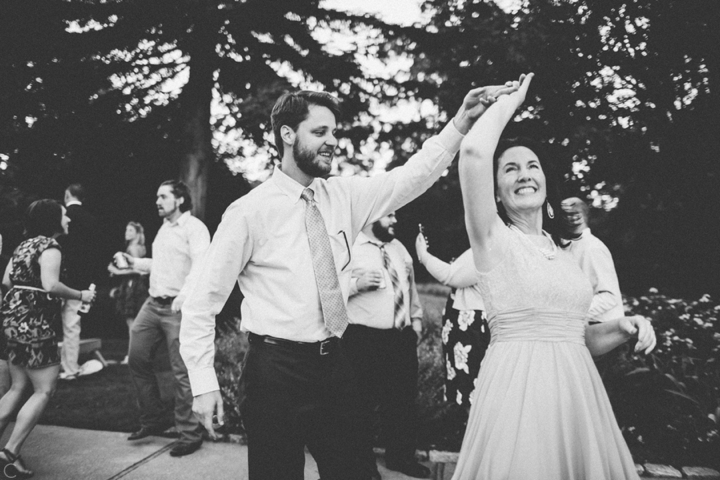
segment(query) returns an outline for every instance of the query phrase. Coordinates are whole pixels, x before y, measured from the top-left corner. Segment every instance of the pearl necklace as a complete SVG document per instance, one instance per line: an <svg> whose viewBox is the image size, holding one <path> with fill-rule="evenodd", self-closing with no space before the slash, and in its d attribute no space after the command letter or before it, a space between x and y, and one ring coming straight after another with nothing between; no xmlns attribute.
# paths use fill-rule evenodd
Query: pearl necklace
<svg viewBox="0 0 720 480"><path fill-rule="evenodd" d="M550 235L546 231L542 230L543 236L549 240L552 246L550 250L544 249L540 247L529 239L526 238L527 241L531 243L531 245L547 259L551 260L555 258L557 254L557 246ZM523 237L527 237L527 235L515 225L511 225L510 228L520 233Z"/></svg>

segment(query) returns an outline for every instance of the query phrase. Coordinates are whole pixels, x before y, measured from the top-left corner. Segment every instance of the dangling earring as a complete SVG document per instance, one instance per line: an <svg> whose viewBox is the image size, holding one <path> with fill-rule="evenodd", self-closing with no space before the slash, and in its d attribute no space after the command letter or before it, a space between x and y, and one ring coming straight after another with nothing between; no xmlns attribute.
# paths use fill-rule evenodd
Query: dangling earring
<svg viewBox="0 0 720 480"><path fill-rule="evenodd" d="M548 201L546 205L547 207L547 212L548 216L550 219L554 219L554 211L550 203Z"/></svg>

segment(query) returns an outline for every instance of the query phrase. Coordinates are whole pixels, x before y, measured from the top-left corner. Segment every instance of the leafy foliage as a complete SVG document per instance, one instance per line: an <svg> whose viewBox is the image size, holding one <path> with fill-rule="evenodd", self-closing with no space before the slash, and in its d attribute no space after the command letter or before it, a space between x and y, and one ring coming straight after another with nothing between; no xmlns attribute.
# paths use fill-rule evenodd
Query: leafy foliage
<svg viewBox="0 0 720 480"><path fill-rule="evenodd" d="M428 27L410 32L387 48L405 52L415 60L409 79L401 84L405 96L431 100L440 107L440 120L452 114L469 88L515 79L522 72L534 71L536 75L525 108L507 130L507 136L527 136L544 143L547 149L544 167L565 176L564 191L586 197L603 209L615 208L609 214L598 209L603 221L594 226L613 251L624 290L637 295L653 285L679 295L717 294L720 287L720 251L715 247L720 231L720 223L709 220L720 216L720 194L715 185L720 174L720 138L714 133L720 123L720 58L716 52L720 39L720 4L712 1L682 2L655 2L582 0L566 1L547 0L524 2L518 11L504 11L492 1L427 0L423 7L432 15ZM456 170L452 171L406 211L413 224L422 221L441 238L464 238L463 217ZM396 164L402 164L435 127L436 122L427 119L415 124L404 124L382 136L397 152ZM463 242L438 244L436 251L443 259L458 256L467 245Z"/></svg>
<svg viewBox="0 0 720 480"><path fill-rule="evenodd" d="M639 314L651 318L658 338L658 347L648 356L630 354L632 345L620 347L597 362L619 423L636 460L670 463L680 466L695 465L718 466L720 457L720 428L717 423L720 412L720 366L718 362L720 351L720 305L706 295L695 301L669 298L652 289L647 296L626 299L631 314Z"/></svg>

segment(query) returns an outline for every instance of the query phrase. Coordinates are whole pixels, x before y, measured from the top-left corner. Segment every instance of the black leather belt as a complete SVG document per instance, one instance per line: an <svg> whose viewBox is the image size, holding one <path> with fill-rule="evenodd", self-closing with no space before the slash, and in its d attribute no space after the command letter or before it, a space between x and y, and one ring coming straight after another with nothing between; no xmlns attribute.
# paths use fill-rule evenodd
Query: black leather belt
<svg viewBox="0 0 720 480"><path fill-rule="evenodd" d="M171 305L174 300L177 297L151 297L153 301L159 304L164 306Z"/></svg>
<svg viewBox="0 0 720 480"><path fill-rule="evenodd" d="M337 347L339 338L335 337L331 337L325 340L317 342L300 342L269 336L258 335L250 332L248 336L249 343L261 343L288 348L302 353L319 355L323 356L331 353Z"/></svg>

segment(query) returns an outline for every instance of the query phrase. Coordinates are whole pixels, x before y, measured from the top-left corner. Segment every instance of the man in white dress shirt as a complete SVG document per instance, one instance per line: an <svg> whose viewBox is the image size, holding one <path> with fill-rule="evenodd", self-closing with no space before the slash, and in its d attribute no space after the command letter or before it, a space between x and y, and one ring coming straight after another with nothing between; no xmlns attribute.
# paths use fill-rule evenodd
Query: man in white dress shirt
<svg viewBox="0 0 720 480"><path fill-rule="evenodd" d="M351 246L363 227L416 198L434 183L450 164L463 136L497 95L511 91L513 87L499 86L471 90L455 118L403 166L372 177L326 177L330 172L337 141L335 134L339 110L339 100L328 93L304 91L284 94L275 104L271 116L275 142L282 160L270 179L229 206L211 244L194 287L183 307L183 322L181 330L181 353L186 363L195 400L192 407L212 436L215 412L219 423L223 422L223 403L213 365L215 319L237 281L245 298L241 306L243 331L248 332L250 345L242 370L240 408L248 440L249 479L303 480L305 445L316 459L322 480L347 480L370 478L359 467L359 454L353 429L357 418L357 391L353 370L339 340L347 325L346 304L351 282Z"/></svg>
<svg viewBox="0 0 720 480"><path fill-rule="evenodd" d="M568 197L561 202L564 228L565 232L564 237L572 242L568 248L592 284L594 294L588 316L591 321L600 322L617 319L624 316L624 308L617 275L611 253L604 243L592 234L588 226L589 208L585 202L577 197Z"/></svg>
<svg viewBox="0 0 720 480"><path fill-rule="evenodd" d="M418 336L422 331L423 313L415 283L413 261L406 248L395 237L396 215L392 212L362 230L354 244L352 265L353 275L348 303L349 326L343 338L351 362L357 373L362 405L367 416L379 405L382 413L380 425L385 437L385 467L417 478L428 478L431 471L415 459L417 424L416 408L418 364L417 349ZM362 432L362 451L367 457L366 463L374 480L381 478L375 464L372 429L369 421Z"/></svg>
<svg viewBox="0 0 720 480"><path fill-rule="evenodd" d="M153 359L155 352L162 341L166 343L175 380L175 424L181 438L169 454L176 457L191 454L201 446L203 427L192 412L192 396L186 367L179 353L179 337L181 321L180 309L187 293L188 276L197 267L210 242L210 236L207 228L202 221L191 215L192 200L188 188L183 182L171 180L163 183L158 189L156 204L159 216L163 218L163 223L156 236L152 246L152 258L136 258L125 255L133 270L149 274L149 296L139 312L131 328L128 361L141 409L141 429L129 435L128 440L135 440L161 433L168 427L163 422L164 407L161 400L158 382L153 369Z"/></svg>

